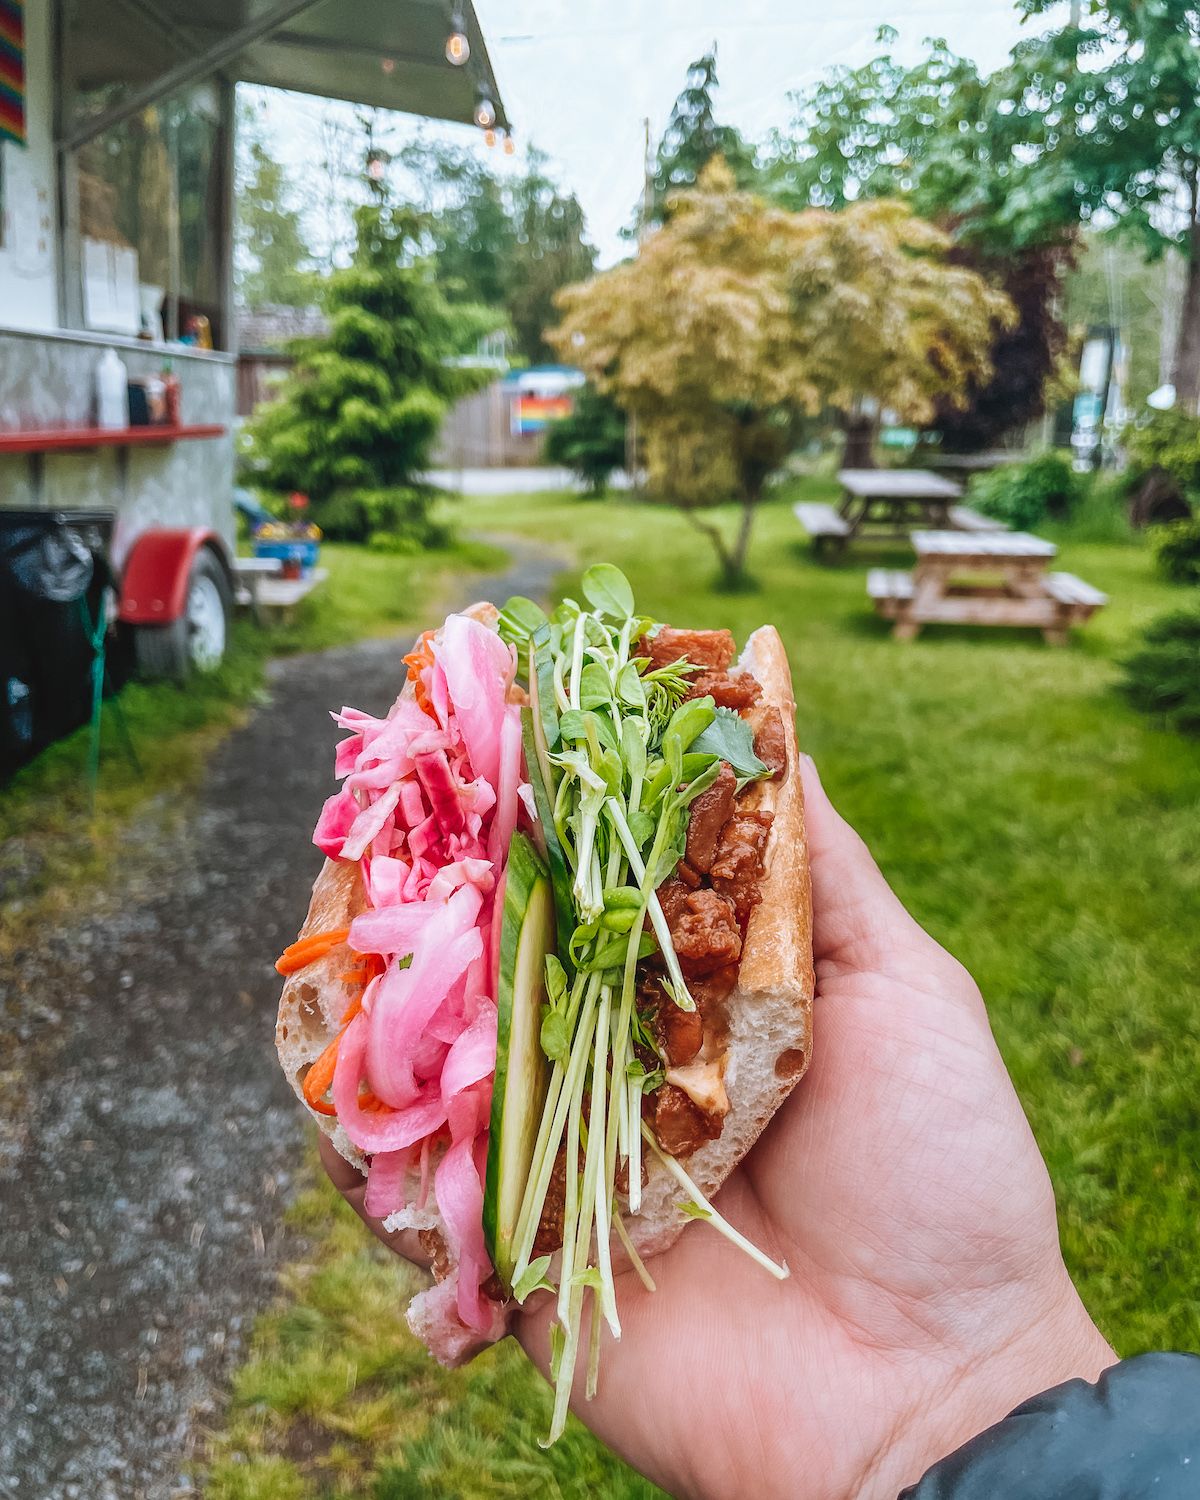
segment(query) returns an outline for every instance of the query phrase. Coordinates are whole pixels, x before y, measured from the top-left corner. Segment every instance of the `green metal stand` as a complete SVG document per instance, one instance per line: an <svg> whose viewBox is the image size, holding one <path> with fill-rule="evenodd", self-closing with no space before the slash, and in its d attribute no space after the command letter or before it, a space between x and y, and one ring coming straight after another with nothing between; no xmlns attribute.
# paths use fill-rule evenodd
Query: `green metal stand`
<svg viewBox="0 0 1200 1500"><path fill-rule="evenodd" d="M96 622L90 618L86 597L81 597L78 602L85 631L92 653L91 678L92 690L90 736L88 763L88 796L89 814L94 813L99 774L101 739L101 725L107 664L106 659L107 624L106 609L107 589L101 592ZM142 768L118 696L113 696L110 701L115 723L124 750L136 773L141 774Z"/></svg>

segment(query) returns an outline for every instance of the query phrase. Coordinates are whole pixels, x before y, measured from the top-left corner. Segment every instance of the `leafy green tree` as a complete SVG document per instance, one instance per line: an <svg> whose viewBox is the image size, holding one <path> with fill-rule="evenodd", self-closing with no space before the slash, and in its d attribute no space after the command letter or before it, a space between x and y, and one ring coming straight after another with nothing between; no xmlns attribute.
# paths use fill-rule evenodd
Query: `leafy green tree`
<svg viewBox="0 0 1200 1500"><path fill-rule="evenodd" d="M479 375L451 363L496 321L483 308L450 305L437 287L427 265L412 255L419 224L411 209L395 207L379 187L354 214L356 241L351 265L332 274L325 284L324 306L330 320L327 334L295 343L296 362L278 400L262 408L249 425L249 450L254 480L265 489L281 493L298 490L310 496L314 518L330 536L362 541L374 532L400 533L425 544L438 539L428 513L432 492L420 479L449 403L479 383Z"/></svg>
<svg viewBox="0 0 1200 1500"><path fill-rule="evenodd" d="M1114 219L1156 255L1173 246L1186 257L1187 277L1172 376L1181 406L1194 412L1200 402L1200 3L1196 0L1084 0L1078 26L1068 23L1016 47L1010 67L992 81L992 92L1008 101L1008 109L996 119L997 148L1007 153L1018 197L1057 208L1064 221L1072 214ZM1018 0L1019 9L1030 20L1045 17L1055 10L1055 0Z"/></svg>
<svg viewBox="0 0 1200 1500"><path fill-rule="evenodd" d="M705 166L715 157L722 157L739 187L752 187L755 175L754 152L734 127L716 120L714 98L718 86L716 44L689 66L684 86L677 97L665 130L657 145L648 203L639 204L635 220L643 226L662 223L668 212L668 199L673 192L695 186Z"/></svg>
<svg viewBox="0 0 1200 1500"><path fill-rule="evenodd" d="M652 494L682 510L715 546L725 584L742 580L755 511L768 480L790 451L799 414L832 411L841 414L849 435L861 425L864 409L884 400L906 419L927 420L937 395L954 393L984 365L993 323L1011 318L1011 306L971 271L946 264L947 237L896 202L865 202L833 214L819 209L795 214L737 189L731 171L717 158L704 169L696 188L676 194L667 223L647 236L636 258L560 295L564 319L551 342L583 366L596 388L637 418ZM741 509L733 542L704 513L706 508L733 499Z"/></svg>
<svg viewBox="0 0 1200 1500"><path fill-rule="evenodd" d="M550 427L544 447L545 460L573 471L595 498L602 494L614 470L625 463L626 427L624 415L610 397L601 394L589 385L582 388L576 396L573 412Z"/></svg>
<svg viewBox="0 0 1200 1500"><path fill-rule="evenodd" d="M301 209L297 206L295 189L285 168L271 156L257 130L254 112L244 109L239 112L239 144L236 178L237 209L235 251L236 288L241 305L254 308L270 305L309 306L317 299L318 291L313 252L307 238Z"/></svg>
<svg viewBox="0 0 1200 1500"><path fill-rule="evenodd" d="M559 289L592 274L596 253L587 241L584 212L574 194L562 191L549 175L546 156L532 148L526 152L522 171L500 177L471 149L421 139L403 150L400 160L421 186L426 241L442 288L450 300L475 302L503 311L512 330L518 354L534 364L550 356L542 333L555 319L553 298Z"/></svg>
<svg viewBox="0 0 1200 1500"><path fill-rule="evenodd" d="M932 40L920 62L907 67L886 51L857 68L837 67L810 88L794 95L795 119L788 134L776 133L766 157L765 180L772 195L789 206L841 207L864 198L901 196L921 215L944 226L954 238L953 260L1000 286L1018 310L1016 324L995 329L988 376L970 380L961 405L939 400L931 421L947 449L979 449L1041 413L1047 384L1066 348L1066 329L1060 312L1064 279L1073 261L1072 239L1079 215L1074 202L1031 190L996 139L995 121L1001 106L996 87L970 60L955 55L942 40ZM885 26L878 35L885 47L897 34Z"/></svg>

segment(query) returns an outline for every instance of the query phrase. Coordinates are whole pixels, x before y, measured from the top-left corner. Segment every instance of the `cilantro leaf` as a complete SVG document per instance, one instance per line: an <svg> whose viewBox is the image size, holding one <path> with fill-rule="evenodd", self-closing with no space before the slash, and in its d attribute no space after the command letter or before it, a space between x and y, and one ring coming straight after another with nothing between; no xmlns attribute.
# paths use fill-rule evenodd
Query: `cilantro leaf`
<svg viewBox="0 0 1200 1500"><path fill-rule="evenodd" d="M754 753L752 726L734 710L717 706L712 722L695 737L690 746L691 752L713 754L730 764L738 780L739 789L749 782L771 776L770 768Z"/></svg>

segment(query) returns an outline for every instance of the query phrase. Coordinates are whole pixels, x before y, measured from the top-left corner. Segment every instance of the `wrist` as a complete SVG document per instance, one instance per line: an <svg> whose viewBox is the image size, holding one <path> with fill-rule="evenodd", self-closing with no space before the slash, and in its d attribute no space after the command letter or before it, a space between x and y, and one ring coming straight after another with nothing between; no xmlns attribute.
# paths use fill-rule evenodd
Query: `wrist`
<svg viewBox="0 0 1200 1500"><path fill-rule="evenodd" d="M923 1395L911 1404L906 1418L895 1431L894 1440L853 1493L863 1500L895 1500L902 1490L918 1481L930 1467L999 1421L1035 1395L1074 1378L1092 1382L1119 1359L1095 1325L1071 1286L1058 1307L1039 1315L1031 1305L1027 1326L1000 1344L963 1356L937 1378L923 1382Z"/></svg>

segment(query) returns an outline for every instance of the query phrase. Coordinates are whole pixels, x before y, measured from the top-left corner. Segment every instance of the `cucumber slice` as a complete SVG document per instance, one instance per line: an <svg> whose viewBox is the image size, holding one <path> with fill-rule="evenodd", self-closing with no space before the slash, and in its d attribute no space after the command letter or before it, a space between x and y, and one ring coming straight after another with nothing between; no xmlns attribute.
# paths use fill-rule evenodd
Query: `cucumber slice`
<svg viewBox="0 0 1200 1500"><path fill-rule="evenodd" d="M549 763L544 760L544 748L539 742L539 725L531 708L522 708L521 716L524 756L536 807L541 836L544 841L555 901L557 924L557 950L569 970L568 948L576 921L571 885L571 874L554 825L550 794L543 768Z"/></svg>
<svg viewBox="0 0 1200 1500"><path fill-rule="evenodd" d="M529 840L520 832L513 834L506 873L499 960L497 1056L491 1114L483 1211L484 1238L495 1269L509 1291L515 1262L514 1238L548 1087L549 1068L539 1040L545 1000L545 956L555 950L555 906L549 874Z"/></svg>

